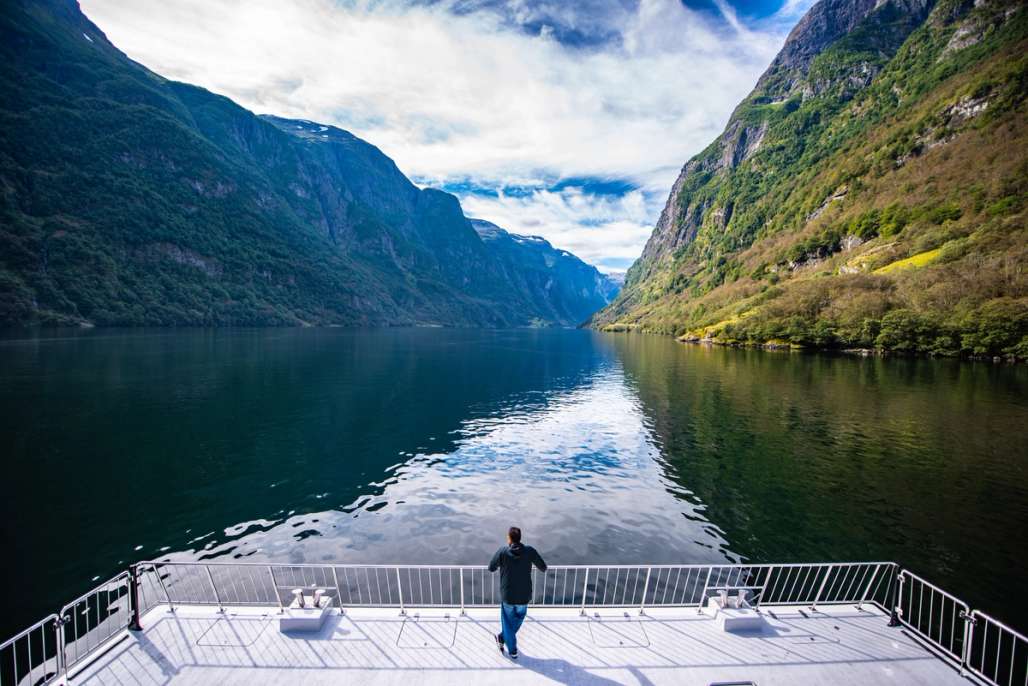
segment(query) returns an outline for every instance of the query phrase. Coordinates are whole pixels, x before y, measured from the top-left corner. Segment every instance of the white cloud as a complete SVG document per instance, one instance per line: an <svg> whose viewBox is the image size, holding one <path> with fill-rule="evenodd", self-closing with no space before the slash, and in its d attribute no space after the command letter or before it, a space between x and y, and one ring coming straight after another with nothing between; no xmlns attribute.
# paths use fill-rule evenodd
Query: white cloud
<svg viewBox="0 0 1028 686"><path fill-rule="evenodd" d="M381 147L408 175L434 185L469 179L479 186L502 188L512 184L547 186L541 179L588 177L627 179L647 192L619 199L540 191L525 197L494 200L463 196L468 212L517 231L531 230L593 261L639 254L680 166L718 135L732 109L751 88L782 43L787 26L782 20L747 29L733 14L727 24L682 6L677 0L641 0L633 11L618 8L621 40L587 50L563 45L547 29L535 35L520 30L495 12L452 13L445 5L408 5L390 1L276 0L82 0L83 9L126 54L165 76L201 85L258 111L337 124ZM591 212L610 218L600 229L592 224ZM788 0L792 12L803 0Z"/></svg>

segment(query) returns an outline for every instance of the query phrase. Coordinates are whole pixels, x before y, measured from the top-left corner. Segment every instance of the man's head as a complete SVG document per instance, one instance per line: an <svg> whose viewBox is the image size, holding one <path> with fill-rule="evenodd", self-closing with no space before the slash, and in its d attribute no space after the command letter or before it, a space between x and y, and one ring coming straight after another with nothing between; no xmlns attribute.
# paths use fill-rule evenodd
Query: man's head
<svg viewBox="0 0 1028 686"><path fill-rule="evenodd" d="M509 528L507 536L509 544L513 544L520 543L521 539L521 530L517 527L513 526Z"/></svg>

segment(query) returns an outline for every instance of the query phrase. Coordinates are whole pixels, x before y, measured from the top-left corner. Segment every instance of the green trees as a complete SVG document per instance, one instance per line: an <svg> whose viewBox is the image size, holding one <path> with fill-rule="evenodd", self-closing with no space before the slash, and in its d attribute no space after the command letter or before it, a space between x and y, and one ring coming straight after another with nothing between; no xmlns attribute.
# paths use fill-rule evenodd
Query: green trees
<svg viewBox="0 0 1028 686"><path fill-rule="evenodd" d="M1028 301L1002 298L962 315L944 318L906 308L891 309L880 317L867 317L857 320L836 319L822 314L811 316L796 314L774 317L756 315L726 325L718 337L720 341L756 345L780 340L800 347L828 348L870 348L882 351L948 356L960 355L1028 357Z"/></svg>
<svg viewBox="0 0 1028 686"><path fill-rule="evenodd" d="M978 355L1013 355L1024 358L1028 357L1028 301L1003 298L991 302L964 317L961 322L961 347L965 350Z"/></svg>

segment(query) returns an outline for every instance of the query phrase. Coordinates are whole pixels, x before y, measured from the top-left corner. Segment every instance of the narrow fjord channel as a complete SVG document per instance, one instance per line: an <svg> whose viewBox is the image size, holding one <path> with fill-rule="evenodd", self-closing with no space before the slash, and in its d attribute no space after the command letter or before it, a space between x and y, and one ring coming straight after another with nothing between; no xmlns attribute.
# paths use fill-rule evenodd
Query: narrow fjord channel
<svg viewBox="0 0 1028 686"><path fill-rule="evenodd" d="M138 558L236 559L308 562L484 563L513 519L554 564L681 562L895 560L1001 618L1028 610L1028 601L1003 589L1019 588L1028 562L1028 368L924 359L866 359L683 346L667 338L562 330L392 330L268 330L102 331L9 336L0 342L0 433L7 438L2 521L10 588L19 589L4 620L7 635Z"/></svg>

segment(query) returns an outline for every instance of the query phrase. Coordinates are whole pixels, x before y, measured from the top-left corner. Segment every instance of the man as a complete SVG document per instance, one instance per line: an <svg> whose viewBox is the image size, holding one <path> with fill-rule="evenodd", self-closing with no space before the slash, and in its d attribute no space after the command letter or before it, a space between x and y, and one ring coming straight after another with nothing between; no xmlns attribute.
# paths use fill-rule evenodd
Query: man
<svg viewBox="0 0 1028 686"><path fill-rule="evenodd" d="M516 635L527 614L527 605L532 597L532 583L531 568L533 564L541 571L546 572L547 565L535 549L521 543L521 529L511 526L507 536L508 545L499 549L493 557L489 565L490 573L500 569L501 611L501 633L495 637L502 655L505 643L511 659L518 659Z"/></svg>

